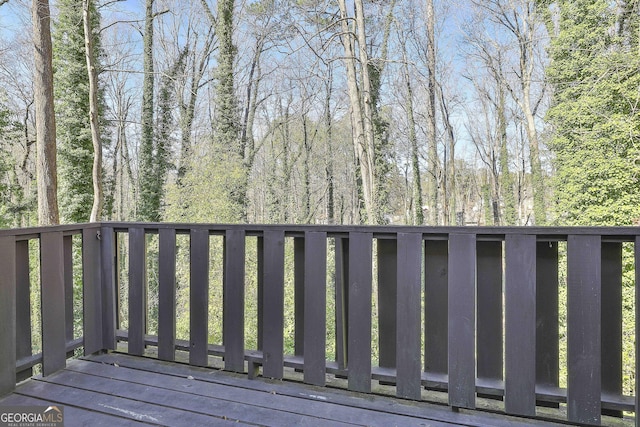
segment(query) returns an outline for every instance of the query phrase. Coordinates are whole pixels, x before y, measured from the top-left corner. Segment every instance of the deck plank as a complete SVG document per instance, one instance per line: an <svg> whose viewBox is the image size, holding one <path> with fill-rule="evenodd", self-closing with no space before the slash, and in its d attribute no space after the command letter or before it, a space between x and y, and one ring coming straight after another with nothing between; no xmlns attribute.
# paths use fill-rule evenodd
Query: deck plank
<svg viewBox="0 0 640 427"><path fill-rule="evenodd" d="M85 409L71 406L64 406L65 426L69 427L80 426L105 427L110 427L117 426L121 427L136 426L146 426L150 424L117 416L100 413ZM43 406L48 405L52 402L32 397L16 394L12 394L0 400L0 407L5 406L15 406L34 405Z"/></svg>
<svg viewBox="0 0 640 427"><path fill-rule="evenodd" d="M44 378L37 377L20 384L14 393L0 400L0 405L29 404L57 404L65 407L65 425L168 425L172 426L219 425L310 426L443 426L511 426L556 425L551 423L510 417L486 412L463 410L455 413L445 406L421 402L411 402L391 397L372 394L364 395L343 389L313 386L286 380L250 379L241 374L118 353L90 355L82 359L69 361L65 369Z"/></svg>
<svg viewBox="0 0 640 427"><path fill-rule="evenodd" d="M208 387L196 387L200 381L185 379L173 378L165 376L154 385L140 384L138 380L143 380L147 376L131 379L131 372L127 372L129 380L105 377L84 373L67 371L57 374L46 381L50 383L89 391L94 390L100 393L130 399L136 399L145 403L214 418L236 420L242 423L273 426L284 425L312 425L343 426L342 422L334 422L321 416L301 415L294 411L276 410L260 405L269 405L269 396L273 401L279 397L266 395L255 404L243 404L228 399L226 394L217 395L208 391Z"/></svg>
<svg viewBox="0 0 640 427"><path fill-rule="evenodd" d="M48 381L32 380L23 384L16 390L17 394L40 399L61 405L81 407L100 413L120 416L124 418L140 421L155 425L171 426L186 425L208 425L223 426L232 424L237 425L236 420L225 420L183 410L179 410L138 400L101 393L65 385L56 384L51 381L67 371L61 371L60 373L50 376Z"/></svg>
<svg viewBox="0 0 640 427"><path fill-rule="evenodd" d="M446 406L423 402L413 403L400 399L376 395L363 395L340 389L305 386L285 381L249 380L246 376L210 369L193 367L183 364L169 363L153 359L136 357L118 353L100 355L94 355L87 360L93 363L116 364L121 368L126 367L150 373L178 376L184 378L191 376L200 381L235 387L245 394L249 390L265 392L278 397L288 396L296 398L298 403L305 399L314 402L318 406L308 407L319 413L329 412L341 407L374 411L374 418L365 420L368 425L434 425L503 426L558 425L538 420L530 420L478 411L467 411L453 412ZM390 418L386 415L401 415L403 420ZM366 419L357 415L360 421ZM407 422L413 418L413 422Z"/></svg>
<svg viewBox="0 0 640 427"><path fill-rule="evenodd" d="M101 376L108 381L134 381L126 386L129 390L127 394L136 395L146 389L144 401L157 402L165 399L162 395L168 395L172 403L186 409L215 411L216 407L230 416L246 421L263 425L321 425L325 426L342 425L422 425L421 421L398 415L380 414L370 410L350 408L339 404L322 402L322 399L309 399L284 395L274 390L268 392L208 383L194 379L181 378L147 372L142 373L125 368L87 363L83 365L77 364L72 370L83 370L87 377L91 375ZM89 378L82 378L88 387L97 384L101 387L110 386L103 381ZM121 384L114 384L115 390L103 389L105 393L120 393ZM60 381L60 375L55 381Z"/></svg>

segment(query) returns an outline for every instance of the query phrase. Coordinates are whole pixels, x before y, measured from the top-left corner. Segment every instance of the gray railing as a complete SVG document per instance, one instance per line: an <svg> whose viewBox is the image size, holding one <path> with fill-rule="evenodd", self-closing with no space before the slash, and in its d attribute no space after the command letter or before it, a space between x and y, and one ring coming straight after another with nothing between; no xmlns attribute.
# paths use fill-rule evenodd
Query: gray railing
<svg viewBox="0 0 640 427"><path fill-rule="evenodd" d="M421 401L424 388L445 393L451 408L475 408L483 398L502 400L505 414L535 417L543 406L566 406L566 421L599 425L604 414L618 417L637 410L638 398L623 394L623 341L623 314L633 310L630 332L637 334L640 317L636 300L640 278L640 228L469 228L102 223L88 225L0 231L0 395L9 392L39 364L45 376L63 368L73 350L82 347L85 354L121 348L133 355L151 354L170 362L185 353L191 365L206 366L217 356L226 370L270 377L283 378L286 366L298 369L304 382L324 387L328 373L346 378L349 390L369 393L376 382L395 389L396 396ZM209 328L211 300L212 257L220 259L222 295L222 338L216 343ZM31 288L35 250L38 254L41 289L41 350L34 352ZM188 339L177 339L177 290L186 286L189 291ZM244 324L250 299L257 308L255 348L248 348ZM82 293L81 336L74 336L73 292L80 282ZM157 306L150 312L148 265L157 269ZM638 345L636 340L631 389L638 390ZM256 275L257 294L244 292L250 271ZM623 275L631 275L632 298L623 294ZM285 325L293 322L293 345L286 346ZM285 303L285 289L290 281L296 298ZM158 244L152 250L147 247L151 234ZM249 248L257 266L248 267ZM188 242L188 249L177 244L178 236Z"/></svg>

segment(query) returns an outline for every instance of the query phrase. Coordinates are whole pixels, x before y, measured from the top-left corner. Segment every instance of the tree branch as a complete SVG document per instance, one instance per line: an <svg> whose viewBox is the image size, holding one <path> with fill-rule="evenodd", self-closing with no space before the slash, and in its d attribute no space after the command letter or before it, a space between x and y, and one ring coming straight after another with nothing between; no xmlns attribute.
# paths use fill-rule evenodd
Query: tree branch
<svg viewBox="0 0 640 427"><path fill-rule="evenodd" d="M126 23L139 23L145 20L118 20L120 21L115 21L110 24L109 24L104 27L100 28L99 33L101 33L105 30L117 24ZM7 1L9 0L5 0L3 1ZM121 0L117 0L119 1Z"/></svg>
<svg viewBox="0 0 640 427"><path fill-rule="evenodd" d="M214 27L217 27L217 21L211 10L209 6L206 2L206 0L201 0L201 3L205 12L211 23Z"/></svg>
<svg viewBox="0 0 640 427"><path fill-rule="evenodd" d="M1 6L8 2L10 0L0 0L0 6Z"/></svg>

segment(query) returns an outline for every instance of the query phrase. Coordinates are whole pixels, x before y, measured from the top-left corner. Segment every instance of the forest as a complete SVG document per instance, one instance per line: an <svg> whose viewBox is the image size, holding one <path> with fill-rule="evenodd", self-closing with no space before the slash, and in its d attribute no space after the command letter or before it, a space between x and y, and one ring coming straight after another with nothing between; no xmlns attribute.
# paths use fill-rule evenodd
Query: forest
<svg viewBox="0 0 640 427"><path fill-rule="evenodd" d="M0 0L0 227L110 220L281 223L472 225L632 225L640 221L640 73L640 3L636 0L217 0L147 0L143 2L116 0Z"/></svg>
<svg viewBox="0 0 640 427"><path fill-rule="evenodd" d="M0 228L96 221L247 223L550 226L640 225L640 0L112 0L0 0ZM634 266L632 246L624 243L624 390L633 393L634 363ZM178 242L177 338L188 338L188 241L183 235ZM560 359L566 360L566 245L560 244ZM148 241L149 312L157 311L157 240ZM256 348L257 297L247 298L247 348ZM247 295L256 295L257 254L253 243L247 253ZM293 306L292 244L287 246L285 306ZM212 259L211 301L221 300L221 259ZM220 341L221 305L210 304L210 342ZM119 270L120 298L126 298L127 274ZM212 255L221 253L222 239L212 237ZM125 327L128 313L121 311L118 317ZM562 364L561 385L567 373Z"/></svg>

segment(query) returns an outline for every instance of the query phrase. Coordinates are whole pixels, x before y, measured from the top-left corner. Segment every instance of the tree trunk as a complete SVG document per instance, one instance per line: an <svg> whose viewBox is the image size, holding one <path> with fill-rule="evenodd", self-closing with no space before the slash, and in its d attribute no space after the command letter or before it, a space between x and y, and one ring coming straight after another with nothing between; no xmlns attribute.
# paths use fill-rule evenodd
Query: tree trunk
<svg viewBox="0 0 640 427"><path fill-rule="evenodd" d="M50 24L50 12L48 0L33 0L32 9L35 72L34 77L34 93L35 105L37 173L38 203L38 220L41 225L59 224L57 193L56 136L53 91L52 47Z"/></svg>
<svg viewBox="0 0 640 427"><path fill-rule="evenodd" d="M332 69L329 65L328 69L327 78L325 81L326 86L325 109L325 121L327 137L327 148L325 158L325 169L327 185L327 224L335 224L336 220L335 215L334 184L334 166L332 152L333 154L333 129L331 109L331 102L333 87L333 76Z"/></svg>
<svg viewBox="0 0 640 427"><path fill-rule="evenodd" d="M545 193L545 187L539 151L538 133L535 124L535 118L530 108L528 92L525 92L525 98L523 104L523 112L525 116L525 123L529 144L529 148L533 188L534 208L534 219L536 225L546 225Z"/></svg>
<svg viewBox="0 0 640 427"><path fill-rule="evenodd" d="M513 181L509 168L509 155L507 143L507 127L505 90L498 78L495 80L498 87L497 112L496 110L497 120L498 134L500 145L499 157L500 171L500 186L501 198L504 202L504 206L501 225L516 225L516 206L514 194Z"/></svg>
<svg viewBox="0 0 640 427"><path fill-rule="evenodd" d="M423 204L422 193L421 174L419 164L419 154L413 103L413 94L406 55L406 52L403 51L403 61L407 92L407 115L409 131L409 140L411 148L411 158L413 181L412 189L413 201L413 221L414 225L420 225L424 224ZM403 44L403 50L406 48Z"/></svg>
<svg viewBox="0 0 640 427"><path fill-rule="evenodd" d="M98 110L98 79L95 61L91 23L89 0L83 0L83 23L85 38L86 59L89 81L89 96L91 132L94 152L92 173L93 189L93 203L90 218L90 222L96 222L100 220L102 215L103 199L102 172L102 145L100 137Z"/></svg>
<svg viewBox="0 0 640 427"><path fill-rule="evenodd" d="M144 74L143 78L142 109L142 133L140 146L138 182L140 190L137 217L144 221L158 221L159 219L155 201L158 189L154 179L154 84L153 43L153 22L154 18L153 9L154 0L146 0L145 17L145 27L143 39L143 68Z"/></svg>
<svg viewBox="0 0 640 427"><path fill-rule="evenodd" d="M446 226L456 222L456 215L457 205L455 155L455 136L450 114L441 85L438 85L438 90L440 97L440 106L445 129L448 149L448 160L445 158L445 171L444 178L446 183L444 187L444 204L446 207L444 210L444 222Z"/></svg>
<svg viewBox="0 0 640 427"><path fill-rule="evenodd" d="M366 111L371 112L370 98L370 87L363 87L362 92L368 101L363 102L360 96L360 90L358 86L356 66L356 56L351 33L351 29L348 23L348 15L345 0L338 0L341 13L341 21L342 33L341 37L345 52L344 60L347 73L347 83L351 109L352 132L357 164L360 170L360 177L362 184L362 194L365 206L366 222L373 223L377 220L375 197L375 151L373 143L373 136L371 116L366 116ZM357 0L357 10L358 41L361 45L360 54L361 68L366 70L368 61L366 50L366 39L364 35L364 20L361 0ZM366 80L363 73L363 86L369 83L368 71L366 71Z"/></svg>
<svg viewBox="0 0 640 427"><path fill-rule="evenodd" d="M429 193L430 221L431 225L438 225L440 221L438 204L439 200L438 193L438 185L439 163L437 148L436 133L436 103L435 99L436 85L436 60L435 37L435 16L433 0L426 0L426 16L427 46L428 89L427 104L428 113L426 131L427 132L428 156L427 189Z"/></svg>

